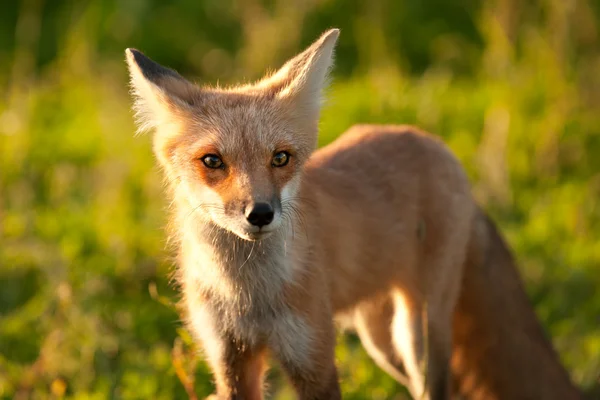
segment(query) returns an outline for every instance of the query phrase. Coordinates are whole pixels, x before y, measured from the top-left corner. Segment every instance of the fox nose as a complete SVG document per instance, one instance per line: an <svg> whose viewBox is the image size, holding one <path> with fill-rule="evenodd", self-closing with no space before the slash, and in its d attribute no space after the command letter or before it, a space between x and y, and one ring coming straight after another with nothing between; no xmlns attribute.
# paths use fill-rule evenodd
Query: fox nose
<svg viewBox="0 0 600 400"><path fill-rule="evenodd" d="M246 207L245 215L249 223L255 226L261 227L269 224L273 221L274 215L274 211L272 207L269 203L256 203L250 205Z"/></svg>

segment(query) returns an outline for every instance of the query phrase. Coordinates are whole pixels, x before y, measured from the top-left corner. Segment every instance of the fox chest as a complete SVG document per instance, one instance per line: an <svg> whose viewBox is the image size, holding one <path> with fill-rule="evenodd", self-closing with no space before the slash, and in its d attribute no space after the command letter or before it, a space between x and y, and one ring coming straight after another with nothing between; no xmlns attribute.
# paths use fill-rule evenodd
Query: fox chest
<svg viewBox="0 0 600 400"><path fill-rule="evenodd" d="M208 337L227 338L237 343L252 347L265 346L287 358L298 349L302 350L308 348L313 336L308 321L286 302L286 288L295 281L290 264L282 257L256 252L249 262L247 256L239 262L232 263L237 257L207 257L205 252L187 253L194 256L184 258L182 287L184 288L190 325L198 338Z"/></svg>
<svg viewBox="0 0 600 400"><path fill-rule="evenodd" d="M207 339L219 341L232 342L241 348L248 348L267 347L278 359L300 363L308 362L314 339L313 330L306 319L292 310L283 303L265 305L265 304L241 307L237 304L209 304L205 303L190 307L189 312L191 326L197 336L209 347L215 344L207 343Z"/></svg>
<svg viewBox="0 0 600 400"><path fill-rule="evenodd" d="M227 333L237 340L251 344L256 344L266 341L274 330L277 330L281 320L288 318L292 313L285 304L275 299L270 299L265 296L258 296L248 302L225 303L215 304L212 312L218 317L217 323L220 330Z"/></svg>

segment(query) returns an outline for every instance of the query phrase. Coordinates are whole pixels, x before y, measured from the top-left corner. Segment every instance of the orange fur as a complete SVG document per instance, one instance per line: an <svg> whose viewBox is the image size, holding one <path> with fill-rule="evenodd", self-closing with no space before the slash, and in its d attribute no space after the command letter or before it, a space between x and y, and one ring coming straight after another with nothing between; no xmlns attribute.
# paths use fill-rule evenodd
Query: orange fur
<svg viewBox="0 0 600 400"><path fill-rule="evenodd" d="M582 396L571 383L568 375L561 365L551 343L547 340L525 293L512 256L503 240L490 219L481 213L477 220L477 230L474 234L469 257L465 269L460 296L454 318L454 348L452 360L452 368L457 390L466 398L478 400L525 399L578 399Z"/></svg>
<svg viewBox="0 0 600 400"><path fill-rule="evenodd" d="M524 301L513 304L520 316L509 319L525 339L486 344L497 339L496 329L511 337L507 319L494 320L509 310L496 310L502 291L493 292L483 270L499 265L500 280L511 276L491 227L483 226L462 167L441 141L410 126L356 126L333 143L315 152L321 95L339 31L331 30L273 75L253 85L225 90L198 87L132 49L127 52L140 128L155 128L154 149L171 189L175 208L173 227L179 248L178 279L182 288L190 328L201 343L215 376L218 399L262 399L263 356L267 350L281 363L301 399L337 399L341 397L334 360L334 317L350 317L368 352L383 369L407 385L415 398L442 399L450 397L453 377L458 391L474 398L507 398L519 398L556 389L569 394L569 381L537 327L533 314ZM534 373L535 386L519 392L518 384L528 377L516 374L526 353L549 364ZM273 208L270 222L253 224L247 213L258 203ZM219 158L223 165L212 170L201 161L208 153ZM286 165L276 166L273 159L283 150L291 157Z"/></svg>

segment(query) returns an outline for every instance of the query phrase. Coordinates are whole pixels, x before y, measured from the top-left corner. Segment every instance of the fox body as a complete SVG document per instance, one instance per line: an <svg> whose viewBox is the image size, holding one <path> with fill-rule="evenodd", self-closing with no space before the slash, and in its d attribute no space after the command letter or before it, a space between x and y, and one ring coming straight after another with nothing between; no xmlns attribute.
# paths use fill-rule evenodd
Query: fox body
<svg viewBox="0 0 600 400"><path fill-rule="evenodd" d="M473 201L467 179L459 163L438 139L407 126L356 126L332 144L315 152L321 95L339 31L331 30L274 74L254 84L229 89L199 88L169 69L160 66L136 50L126 50L140 128L155 129L154 150L168 182L174 205L173 230L179 249L178 276L191 330L202 344L215 377L218 399L262 399L266 353L280 362L301 399L337 399L341 397L334 360L335 316L351 321L368 352L383 369L408 386L414 397L444 399L454 390L475 398L536 398L534 393L546 393L535 385L559 387L545 398L570 398L575 393L545 339L525 298L509 322L492 323L495 303L472 307L473 299L464 287L484 297L491 282L480 271L496 262L484 254L499 239ZM497 328L509 336L515 328L527 339L533 330L532 356L549 364L535 371L532 389L523 393L519 369L519 346L530 346L526 341L507 341L516 348L507 350L495 333ZM494 356L505 361L501 375L494 372ZM502 268L514 269L502 252ZM536 369L536 358L526 364ZM516 296L525 296L517 284ZM502 356L508 350L514 357ZM465 271L476 278L463 276Z"/></svg>

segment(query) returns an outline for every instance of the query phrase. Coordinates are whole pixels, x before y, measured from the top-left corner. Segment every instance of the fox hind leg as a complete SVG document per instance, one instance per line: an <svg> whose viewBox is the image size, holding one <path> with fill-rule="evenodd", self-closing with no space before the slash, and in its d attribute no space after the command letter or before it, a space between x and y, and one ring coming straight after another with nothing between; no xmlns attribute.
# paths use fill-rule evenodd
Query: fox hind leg
<svg viewBox="0 0 600 400"><path fill-rule="evenodd" d="M397 292L393 294L394 316L392 324L392 340L396 349L402 358L409 380L409 389L414 399L442 400L450 398L450 371L449 367L451 352L451 315L443 316L432 311L426 302L418 301L402 292Z"/></svg>
<svg viewBox="0 0 600 400"><path fill-rule="evenodd" d="M367 301L358 306L354 315L354 326L364 348L379 367L404 386L408 388L414 399L449 399L449 370L450 344L449 326L428 317L428 313L423 311L421 305L425 302L415 301L417 296L408 296L402 292L394 292L386 296Z"/></svg>
<svg viewBox="0 0 600 400"><path fill-rule="evenodd" d="M363 303L356 308L354 316L354 327L360 339L363 346L369 355L381 369L401 384L407 387L409 386L409 380L400 356L392 340L392 324L394 317L394 305L391 296L385 296L380 298L374 299Z"/></svg>
<svg viewBox="0 0 600 400"><path fill-rule="evenodd" d="M394 307L394 318L392 324L392 336L397 351L401 354L410 382L410 391L415 399L441 400L451 398L452 389L450 363L452 352L452 334L454 313L461 287L464 263L470 235L469 223L470 219L459 216L455 217L456 222L450 229L450 224L443 225L423 238L422 247L422 256L413 275L414 279L396 280L397 286L390 293Z"/></svg>

